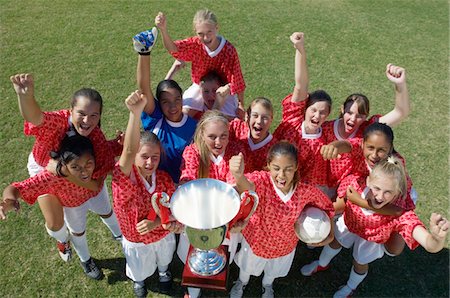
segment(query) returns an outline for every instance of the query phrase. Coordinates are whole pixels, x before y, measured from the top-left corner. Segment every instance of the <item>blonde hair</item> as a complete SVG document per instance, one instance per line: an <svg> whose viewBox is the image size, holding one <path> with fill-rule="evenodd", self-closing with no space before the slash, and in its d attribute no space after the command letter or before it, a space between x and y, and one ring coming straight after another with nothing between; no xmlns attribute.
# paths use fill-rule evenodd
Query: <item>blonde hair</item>
<svg viewBox="0 0 450 298"><path fill-rule="evenodd" d="M203 114L198 123L194 135L194 143L199 151L200 159L199 167L198 172L198 178L209 178L210 155L210 151L207 146L204 140L203 136L206 125L214 121L220 121L224 123L228 128L229 122L224 114L217 110L208 110Z"/></svg>
<svg viewBox="0 0 450 298"><path fill-rule="evenodd" d="M396 197L401 199L405 199L407 192L407 182L406 173L403 164L399 158L393 156L389 156L386 160L383 160L377 163L370 174L369 179L378 178L382 175L387 175L393 178L396 182L396 193L397 193Z"/></svg>
<svg viewBox="0 0 450 298"><path fill-rule="evenodd" d="M199 23L204 23L202 22L208 23L214 25L218 25L217 17L216 16L213 12L208 9L202 9L198 11L197 11L193 19L193 28L195 33L195 26Z"/></svg>

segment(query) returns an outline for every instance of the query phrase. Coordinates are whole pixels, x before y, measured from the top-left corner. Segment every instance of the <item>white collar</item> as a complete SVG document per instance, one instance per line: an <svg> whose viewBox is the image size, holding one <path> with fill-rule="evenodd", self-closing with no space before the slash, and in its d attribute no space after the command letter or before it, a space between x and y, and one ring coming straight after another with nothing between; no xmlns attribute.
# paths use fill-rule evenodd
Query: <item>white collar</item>
<svg viewBox="0 0 450 298"><path fill-rule="evenodd" d="M333 126L334 130L334 134L338 141L339 140L346 140L346 138L343 137L340 135L339 130L339 123L340 119L344 120L342 119L344 118L339 118L335 120ZM358 129L354 131L347 137L348 140L349 139L354 138L358 130Z"/></svg>
<svg viewBox="0 0 450 298"><path fill-rule="evenodd" d="M220 164L222 162L225 152L223 152L223 153L216 157L211 153L210 154L210 160L216 165Z"/></svg>
<svg viewBox="0 0 450 298"><path fill-rule="evenodd" d="M305 122L302 122L301 128L302 132L302 138L305 139L316 139L321 137L322 135L322 129L320 126L318 133L314 134L308 134L306 131L305 126Z"/></svg>
<svg viewBox="0 0 450 298"><path fill-rule="evenodd" d="M153 172L151 178L152 185L150 186L149 182L137 171L146 189L149 193L153 193L155 191L156 185L156 171ZM135 183L137 182L136 179L133 169L130 174L130 180L134 182Z"/></svg>
<svg viewBox="0 0 450 298"><path fill-rule="evenodd" d="M204 47L205 49L208 54L211 58L213 58L218 55L225 45L226 41L226 39L220 35L216 37L221 39L221 40L219 45L217 49L213 51L211 51L205 44Z"/></svg>
<svg viewBox="0 0 450 298"><path fill-rule="evenodd" d="M361 197L366 200L367 200L367 195L370 190L370 188L366 186L361 194ZM364 214L364 215L368 216L369 215L373 215L375 212L374 211L363 208L361 208L361 209Z"/></svg>
<svg viewBox="0 0 450 298"><path fill-rule="evenodd" d="M253 142L250 136L250 132L249 131L248 142L248 143L250 147L251 151L254 151L259 149L263 147L269 143L273 138L273 135L269 132L268 136L262 141L256 144Z"/></svg>
<svg viewBox="0 0 450 298"><path fill-rule="evenodd" d="M291 188L287 194L285 194L276 186L274 181L273 180L271 176L270 179L274 188L275 191L279 198L285 203L287 203L292 197L296 188L296 186Z"/></svg>
<svg viewBox="0 0 450 298"><path fill-rule="evenodd" d="M172 127L178 128L176 127L182 127L186 122L188 118L189 117L185 114L183 114L183 117L181 121L177 122L173 122L169 120L166 117L166 122Z"/></svg>

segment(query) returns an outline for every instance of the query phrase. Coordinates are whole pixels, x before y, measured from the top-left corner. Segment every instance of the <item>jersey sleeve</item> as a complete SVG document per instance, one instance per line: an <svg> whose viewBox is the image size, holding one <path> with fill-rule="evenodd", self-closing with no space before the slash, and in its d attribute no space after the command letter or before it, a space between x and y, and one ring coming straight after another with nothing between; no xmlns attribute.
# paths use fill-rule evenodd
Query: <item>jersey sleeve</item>
<svg viewBox="0 0 450 298"><path fill-rule="evenodd" d="M285 122L299 129L301 125L304 120L304 118L306 107L306 101L308 100L304 100L299 102L292 102L291 100L292 98L292 94L289 94L283 99L282 104L282 122Z"/></svg>
<svg viewBox="0 0 450 298"><path fill-rule="evenodd" d="M232 64L232 68L230 72L230 76L231 77L227 78L230 84L230 93L233 94L238 94L244 91L246 87L242 72L238 55L236 50L233 46L232 50L233 48L232 54L230 58L233 62Z"/></svg>
<svg viewBox="0 0 450 298"><path fill-rule="evenodd" d="M155 126L160 119L164 117L159 106L159 104L155 99L155 108L151 115L144 112L142 112L141 116L141 120L142 126L145 131L151 131Z"/></svg>
<svg viewBox="0 0 450 298"><path fill-rule="evenodd" d="M113 171L112 180L112 186L114 205L118 208L126 208L131 201L133 197L133 191L136 187L132 182L130 178L125 175L122 171L120 167L119 162L117 162L114 167Z"/></svg>
<svg viewBox="0 0 450 298"><path fill-rule="evenodd" d="M193 144L186 147L182 155L181 172L180 181L184 181L185 182L197 179L198 177L198 172L200 164L200 157L195 147L194 148L195 144Z"/></svg>
<svg viewBox="0 0 450 298"><path fill-rule="evenodd" d="M43 121L40 125L36 126L29 122L25 121L24 124L24 134L29 136L33 136L43 139L50 133L50 136L53 136L55 130L61 130L65 131L68 126L68 122L67 118L64 114L64 110L60 111L48 112L43 112Z"/></svg>
<svg viewBox="0 0 450 298"><path fill-rule="evenodd" d="M299 184L305 186L304 199L309 201L310 203L309 204L314 206L326 212L330 219L331 220L333 219L334 213L334 208L332 203L330 199L321 191L316 187L311 185L303 184Z"/></svg>
<svg viewBox="0 0 450 298"><path fill-rule="evenodd" d="M191 37L186 39L174 41L175 44L177 48L177 52L170 52L171 55L176 59L182 60L185 61L191 61L193 60L198 47L198 43L194 42L196 37Z"/></svg>
<svg viewBox="0 0 450 298"><path fill-rule="evenodd" d="M23 181L19 182L12 183L11 185L16 188L19 192L21 197L26 203L30 205L34 204L39 196L45 194L50 193L51 185L49 179L49 174L45 171L38 174Z"/></svg>
<svg viewBox="0 0 450 298"><path fill-rule="evenodd" d="M419 226L425 227L416 214L412 211L408 211L404 213L397 219L398 223L396 226L395 231L399 233L403 238L408 246L411 250L416 249L419 244L413 237L413 232L416 227Z"/></svg>

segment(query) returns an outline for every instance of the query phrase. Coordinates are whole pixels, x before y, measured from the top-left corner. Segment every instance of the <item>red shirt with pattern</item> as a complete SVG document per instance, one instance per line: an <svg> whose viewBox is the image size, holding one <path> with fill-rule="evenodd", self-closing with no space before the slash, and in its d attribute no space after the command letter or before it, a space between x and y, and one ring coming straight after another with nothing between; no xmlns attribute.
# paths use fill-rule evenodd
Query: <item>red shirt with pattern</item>
<svg viewBox="0 0 450 298"><path fill-rule="evenodd" d="M255 184L255 190L259 197L259 203L257 208L242 233L255 255L263 258L270 259L281 257L291 253L295 248L299 239L296 235L294 229L294 225L300 214L306 205L311 205L319 208L325 211L331 219L334 215L334 210L331 201L317 188L308 184L298 183L291 198L285 204L281 199L276 192L269 172L263 171L246 174L246 177Z"/></svg>
<svg viewBox="0 0 450 298"><path fill-rule="evenodd" d="M245 165L244 173L250 173L250 172L263 170L267 163L267 156L270 149L278 140L272 135L271 140L260 148L254 149L250 145L252 142L250 138L250 130L247 122L241 120L236 118L231 121L229 130L230 132L230 140L229 145L234 146L235 143L241 143L238 145L245 149L243 150ZM253 146L258 146L258 144L253 144ZM265 140L261 141L265 143Z"/></svg>
<svg viewBox="0 0 450 298"><path fill-rule="evenodd" d="M25 135L34 136L36 140L33 146L32 153L34 158L39 165L43 167L47 165L50 158L50 151L57 151L67 132L71 130L70 115L70 110L59 110L61 111L44 112L43 122L38 127L29 122L24 122L24 131ZM113 169L115 161L114 158L122 153L122 146L115 140L107 141L103 133L98 126L88 136L92 143L94 148L96 166L93 177L94 179L104 176Z"/></svg>
<svg viewBox="0 0 450 298"><path fill-rule="evenodd" d="M18 189L22 198L26 203L31 205L35 203L38 197L45 194L49 194L54 195L59 198L61 205L67 207L76 207L81 205L98 194L102 190L104 177L102 183L98 190L94 191L88 189L77 185L67 180L66 178L55 175L46 170L44 170L38 174L23 181L10 184Z"/></svg>
<svg viewBox="0 0 450 298"><path fill-rule="evenodd" d="M416 226L424 226L416 214L412 210L406 211L400 216L391 216L374 213L368 215L364 213L362 208L347 200L344 212L344 221L350 232L355 234L366 240L378 243L386 243L393 232L399 233L404 239L410 249L414 249L420 244L412 237L412 232ZM354 186L357 191L361 193L366 189L366 185L358 181Z"/></svg>
<svg viewBox="0 0 450 298"><path fill-rule="evenodd" d="M191 69L191 78L193 83L199 84L202 77L210 71L215 71L225 79L230 84L231 94L238 94L244 91L246 86L243 77L237 52L235 48L230 42L226 41L224 46L216 56L210 57L199 37L195 36L182 40L178 40L174 42L178 50L177 52L171 52L171 54L174 58L192 62Z"/></svg>
<svg viewBox="0 0 450 298"><path fill-rule="evenodd" d="M156 171L155 191L151 193L147 190L135 164L132 169L135 180L124 174L120 168L119 162L113 169L112 187L114 202L114 209L122 232L126 239L132 242L145 244L157 242L170 233L169 231L160 226L143 235L139 234L136 228L137 223L148 218L150 213L155 217L156 213L152 206L151 199L153 193L157 193L164 192L171 196L175 190L174 184L169 174L160 170Z"/></svg>

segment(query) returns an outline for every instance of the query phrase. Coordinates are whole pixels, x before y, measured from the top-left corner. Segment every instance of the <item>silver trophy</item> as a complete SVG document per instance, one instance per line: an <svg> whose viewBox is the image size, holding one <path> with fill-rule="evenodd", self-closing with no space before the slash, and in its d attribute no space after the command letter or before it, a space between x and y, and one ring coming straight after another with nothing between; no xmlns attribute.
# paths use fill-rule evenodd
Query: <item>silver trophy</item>
<svg viewBox="0 0 450 298"><path fill-rule="evenodd" d="M226 254L222 248L221 245L225 238L228 228L228 223L234 219L235 222L238 214L242 210L241 206L249 206L250 211L245 216L245 221L255 212L258 202L258 198L255 192L245 192L240 196L234 188L226 183L215 179L205 178L191 181L179 186L170 199L167 194L153 194L152 201L155 211L159 212L156 200L159 198L160 205L170 208L172 214L176 220L185 225L185 231L190 243L194 249L188 256L188 263L192 272L201 276L210 276L215 275L222 271L226 264ZM247 205L252 201L253 205Z"/></svg>

